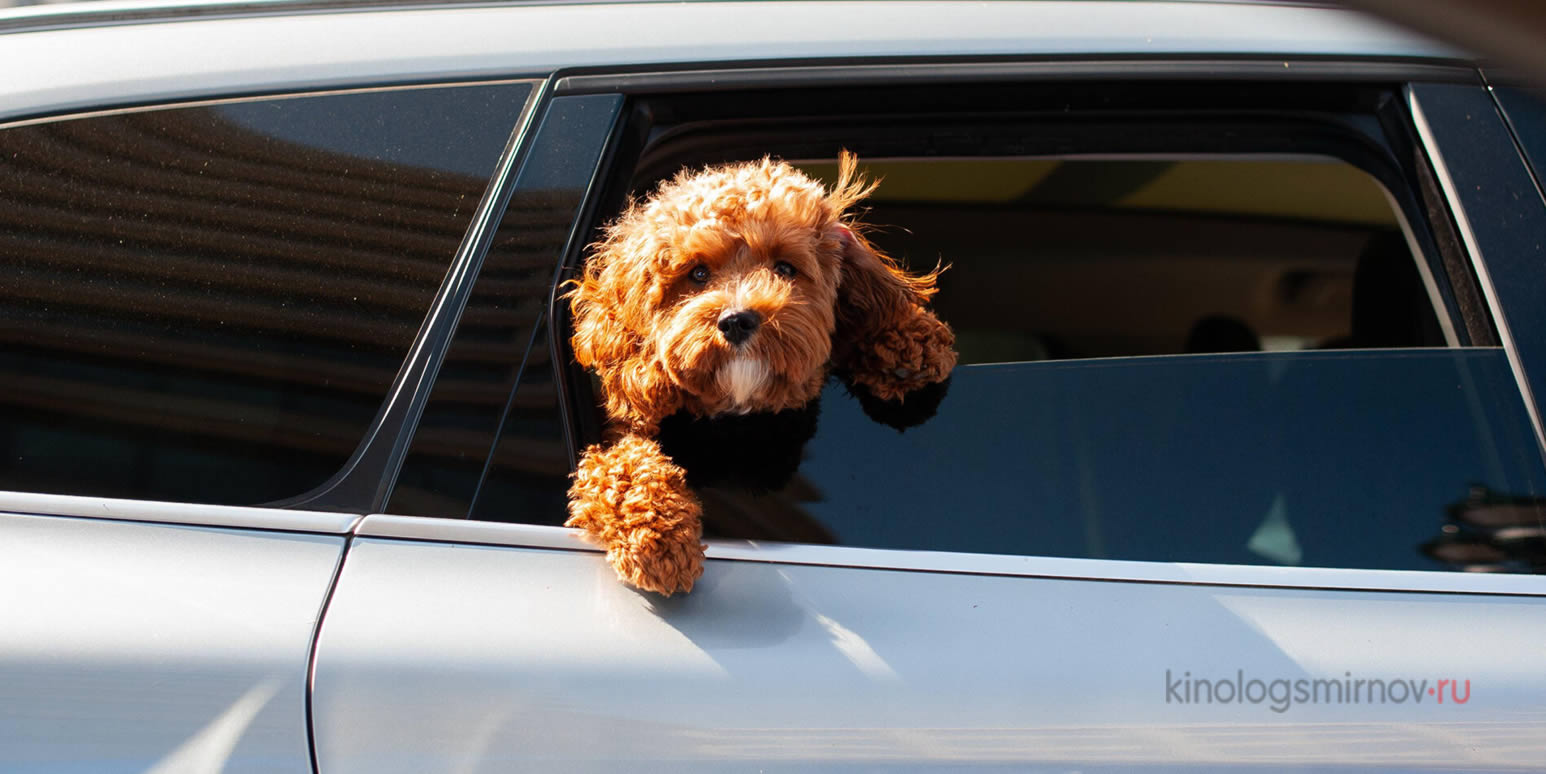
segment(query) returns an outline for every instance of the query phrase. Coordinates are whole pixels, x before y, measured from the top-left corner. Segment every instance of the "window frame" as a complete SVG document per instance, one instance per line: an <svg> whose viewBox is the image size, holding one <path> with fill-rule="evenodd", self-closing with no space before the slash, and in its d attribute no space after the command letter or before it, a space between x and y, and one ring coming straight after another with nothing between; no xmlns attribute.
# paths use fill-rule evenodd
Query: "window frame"
<svg viewBox="0 0 1546 774"><path fill-rule="evenodd" d="M1094 80L1133 76L1160 80L1180 74L1199 81L1286 79L1315 83L1377 80L1398 91L1411 81L1476 84L1476 71L1470 67L1376 60L1254 60L985 63L934 63L656 70L630 72L564 71L555 74L552 95L615 94L625 98L624 113L638 111L638 96L668 92L737 90L746 86L792 88L833 80L855 85L973 82L980 78L1019 79L1074 77ZM1458 572L1223 565L1033 556L996 555L717 539L709 541L708 559L961 574L1249 587L1546 596L1546 582L1529 575L1487 575ZM528 524L372 514L357 526L356 535L426 541L586 552L602 550L578 540L573 529ZM1434 171L1428 165L1425 143L1408 120L1402 127L1411 134L1415 177L1410 194L1425 210L1433 247L1444 259L1445 274L1462 269L1473 279L1472 257L1455 231ZM598 426L587 431L585 413L574 410L589 399L576 385L587 381L570 358L554 356L553 364L571 460ZM550 299L547 335L555 353L568 353L568 310L560 301L563 280L572 274L588 239L572 239ZM633 172L619 170L618 161L635 157L646 143L636 120L624 120L606 146L599 175L609 178ZM577 233L587 234L622 205L619 185L596 181L580 212ZM1492 320L1483 316L1484 325L1466 327L1485 340ZM1465 309L1473 320L1477 309ZM589 424L599 425L593 412Z"/></svg>

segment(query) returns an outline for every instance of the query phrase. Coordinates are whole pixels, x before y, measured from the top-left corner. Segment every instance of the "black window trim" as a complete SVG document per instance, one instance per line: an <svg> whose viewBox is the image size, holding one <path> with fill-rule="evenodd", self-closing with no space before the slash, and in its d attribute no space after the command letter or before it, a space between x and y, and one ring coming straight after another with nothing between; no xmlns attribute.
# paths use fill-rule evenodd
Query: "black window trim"
<svg viewBox="0 0 1546 774"><path fill-rule="evenodd" d="M606 187L604 182L622 148L631 145L624 129L635 122L629 120L627 104L625 100L612 130L603 147L593 176L587 188L573 222L566 246L555 267L543 323L549 348L551 365L565 449L572 473L576 468L582 447L580 442L588 436L577 428L577 420L595 413L576 411L576 396L568 375L572 369L569 344L570 317L568 304L562 300L582 254L590 242L589 224L594 223L599 209L604 203L600 194Z"/></svg>

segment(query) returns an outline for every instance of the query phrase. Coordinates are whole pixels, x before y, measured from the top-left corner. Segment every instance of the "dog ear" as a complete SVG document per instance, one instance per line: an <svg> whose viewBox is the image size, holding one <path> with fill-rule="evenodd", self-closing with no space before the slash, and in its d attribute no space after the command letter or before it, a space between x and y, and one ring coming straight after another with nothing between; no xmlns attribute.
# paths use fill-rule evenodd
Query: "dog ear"
<svg viewBox="0 0 1546 774"><path fill-rule="evenodd" d="M875 247L852 225L840 222L833 226L842 257L837 302L832 369L861 399L872 418L899 428L919 423L930 416L945 392L943 387L956 363L953 332L926 305L936 291L941 267L922 274L909 273ZM873 190L874 184L862 181L856 173L857 159L845 152L840 158L839 180L831 197L844 209Z"/></svg>
<svg viewBox="0 0 1546 774"><path fill-rule="evenodd" d="M944 385L957 361L952 330L925 305L935 292L939 269L918 276L908 273L846 226L840 226L844 249L833 350L833 370L860 399L871 418L899 429L927 420L944 396Z"/></svg>
<svg viewBox="0 0 1546 774"><path fill-rule="evenodd" d="M611 238L596 244L581 278L574 280L567 295L573 323L571 346L577 363L595 372L600 378L608 419L637 428L649 428L679 408L680 397L661 367L642 353L646 344L638 326L649 324L647 305L658 289L643 272L644 261L631 261L620 253L640 247Z"/></svg>
<svg viewBox="0 0 1546 774"><path fill-rule="evenodd" d="M585 368L594 369L598 363L613 362L626 358L635 346L629 339L625 328L608 305L607 294L591 276L583 279L571 280L572 287L566 294L573 323L572 348L576 361Z"/></svg>

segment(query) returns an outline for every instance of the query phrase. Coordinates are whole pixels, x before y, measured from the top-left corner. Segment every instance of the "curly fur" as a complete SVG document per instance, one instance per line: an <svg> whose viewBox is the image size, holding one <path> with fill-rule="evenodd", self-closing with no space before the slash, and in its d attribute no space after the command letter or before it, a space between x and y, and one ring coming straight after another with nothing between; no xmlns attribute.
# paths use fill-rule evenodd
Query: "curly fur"
<svg viewBox="0 0 1546 774"><path fill-rule="evenodd" d="M566 525L581 528L607 550L607 559L622 580L642 589L664 593L689 590L702 572L701 505L688 489L685 471L665 456L655 441L630 434L608 447L591 446L583 456L570 491L570 517Z"/></svg>
<svg viewBox="0 0 1546 774"><path fill-rule="evenodd" d="M844 152L837 183L829 190L784 162L769 159L682 172L642 202L633 203L606 230L568 296L574 320L573 349L577 361L600 376L610 443L586 450L570 494L570 524L607 548L609 560L625 582L664 594L689 590L703 569L698 506L681 471L652 439L669 416L714 417L798 410L816 400L829 371L882 401L905 402L908 395L946 380L955 363L953 333L926 308L940 271L911 275L868 243L849 209L875 187L857 174L857 159ZM748 312L762 322L746 340L734 344L718 329L722 316Z"/></svg>

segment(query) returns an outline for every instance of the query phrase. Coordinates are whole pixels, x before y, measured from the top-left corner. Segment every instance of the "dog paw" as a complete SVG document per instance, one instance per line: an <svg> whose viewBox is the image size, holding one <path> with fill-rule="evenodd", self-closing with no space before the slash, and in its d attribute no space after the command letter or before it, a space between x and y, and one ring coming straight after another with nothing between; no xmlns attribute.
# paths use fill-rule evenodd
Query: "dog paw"
<svg viewBox="0 0 1546 774"><path fill-rule="evenodd" d="M640 589L669 596L677 592L689 592L703 571L704 546L700 541L700 529L680 529L662 533L650 527L640 527L620 536L620 541L607 549L607 559L621 580Z"/></svg>
<svg viewBox="0 0 1546 774"><path fill-rule="evenodd" d="M690 591L703 569L701 506L688 488L684 471L663 453L655 441L630 434L609 447L593 446L585 451L569 493L569 517L565 526L583 529L590 540L606 549L607 559L622 581L645 590L666 594Z"/></svg>
<svg viewBox="0 0 1546 774"><path fill-rule="evenodd" d="M882 401L903 401L911 394L947 379L957 361L952 330L924 307L914 306L909 316L889 328L875 333L852 360L845 376L847 380Z"/></svg>

